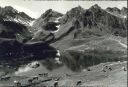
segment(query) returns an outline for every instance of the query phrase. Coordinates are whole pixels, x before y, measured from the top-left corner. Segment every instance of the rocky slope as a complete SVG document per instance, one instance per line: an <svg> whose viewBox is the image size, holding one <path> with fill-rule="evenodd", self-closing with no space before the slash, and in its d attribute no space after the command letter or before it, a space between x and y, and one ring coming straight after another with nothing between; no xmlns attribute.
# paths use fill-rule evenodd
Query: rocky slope
<svg viewBox="0 0 128 87"><path fill-rule="evenodd" d="M2 8L4 7L0 7L0 19L3 20L8 21L12 21L20 23L25 25L29 25L30 22L34 20L35 19L28 16L28 15L23 12L18 12L17 10L10 6L5 6L7 7Z"/></svg>
<svg viewBox="0 0 128 87"><path fill-rule="evenodd" d="M40 41L49 42L54 40L54 37L53 32L57 30L57 28L58 30L57 25L59 25L59 20L62 16L64 14L62 14L51 9L48 10L43 14L36 20L35 21L33 24L32 29L31 27L31 32L33 32L33 36L32 41Z"/></svg>
<svg viewBox="0 0 128 87"><path fill-rule="evenodd" d="M97 5L95 5L89 8L90 9L85 10L81 7L77 7L72 9L68 12L66 14L62 19L62 23L63 23L59 30L55 35L57 38L61 37L64 33L68 33L69 32L71 27L73 27L73 32L74 32L72 37L77 38L83 38L91 35L98 36L102 36L108 34L118 35L121 36L126 37L126 33L127 27L126 29L127 20L124 18L120 18L107 12ZM65 27L66 26L68 27Z"/></svg>

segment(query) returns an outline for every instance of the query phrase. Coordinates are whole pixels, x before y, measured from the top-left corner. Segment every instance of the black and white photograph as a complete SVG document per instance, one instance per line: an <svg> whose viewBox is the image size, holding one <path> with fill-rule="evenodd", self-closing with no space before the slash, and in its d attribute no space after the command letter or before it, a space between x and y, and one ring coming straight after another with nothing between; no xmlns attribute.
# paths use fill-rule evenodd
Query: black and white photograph
<svg viewBox="0 0 128 87"><path fill-rule="evenodd" d="M127 0L64 0L0 0L0 87L127 87L127 20L128 11L127 4Z"/></svg>

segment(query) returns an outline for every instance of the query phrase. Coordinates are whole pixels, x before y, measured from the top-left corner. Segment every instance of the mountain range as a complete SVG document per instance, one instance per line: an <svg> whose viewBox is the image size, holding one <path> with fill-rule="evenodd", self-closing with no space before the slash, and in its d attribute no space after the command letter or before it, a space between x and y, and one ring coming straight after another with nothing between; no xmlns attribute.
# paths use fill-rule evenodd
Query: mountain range
<svg viewBox="0 0 128 87"><path fill-rule="evenodd" d="M75 71L87 66L100 63L103 62L113 61L126 60L127 46L126 47L127 41L127 12L128 10L125 6L121 9L115 8L117 7L111 8L109 7L105 9L103 9L99 6L96 4L87 9L85 9L80 6L71 9L64 14L58 12L51 9L48 10L39 17L40 18L35 19L30 17L26 14L23 12L19 12L15 9L13 7L9 6L2 8L0 6L0 50L1 48L0 55L0 59L13 58L17 59L22 58L30 58L30 60L36 60L33 58L42 59L49 58L49 56L45 56L45 50L48 55L52 55L52 57L55 57L57 48L60 51L61 55L60 60L70 68ZM49 49L52 50L49 54ZM17 50L14 51L14 49L18 49ZM16 54L15 51L17 52ZM18 57L17 55L18 52Z"/></svg>

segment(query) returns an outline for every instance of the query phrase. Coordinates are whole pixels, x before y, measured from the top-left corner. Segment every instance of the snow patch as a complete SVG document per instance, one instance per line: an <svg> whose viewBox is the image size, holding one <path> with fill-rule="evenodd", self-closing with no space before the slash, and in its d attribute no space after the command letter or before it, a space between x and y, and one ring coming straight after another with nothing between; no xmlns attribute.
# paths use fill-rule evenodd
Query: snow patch
<svg viewBox="0 0 128 87"><path fill-rule="evenodd" d="M60 25L55 26L59 29Z"/></svg>
<svg viewBox="0 0 128 87"><path fill-rule="evenodd" d="M55 26L58 28L57 30L53 31L51 31L51 33L55 33L59 31L60 25ZM56 18L54 22L58 23L60 21L58 20L62 18L63 17L60 17Z"/></svg>
<svg viewBox="0 0 128 87"><path fill-rule="evenodd" d="M57 50L57 54L55 55L60 56L60 52L61 51Z"/></svg>
<svg viewBox="0 0 128 87"><path fill-rule="evenodd" d="M57 30L53 31L51 31L51 33L55 33L59 31L59 29L60 25L55 26L58 28Z"/></svg>
<svg viewBox="0 0 128 87"><path fill-rule="evenodd" d="M38 35L41 31L42 32L41 28L39 31L38 29L38 31L34 33L34 36Z"/></svg>
<svg viewBox="0 0 128 87"><path fill-rule="evenodd" d="M126 48L127 48L127 45L122 43L119 41L118 41L120 45L121 45Z"/></svg>
<svg viewBox="0 0 128 87"><path fill-rule="evenodd" d="M63 17L59 17L57 18L56 18L54 22L56 22L56 23L60 21L58 20L62 18Z"/></svg>
<svg viewBox="0 0 128 87"><path fill-rule="evenodd" d="M31 27L35 21L31 21L29 24Z"/></svg>
<svg viewBox="0 0 128 87"><path fill-rule="evenodd" d="M36 65L38 62L36 61L31 63L30 63L24 67L20 67L18 70L18 71L15 72L16 75L20 74L33 70L33 68L32 67Z"/></svg>
<svg viewBox="0 0 128 87"><path fill-rule="evenodd" d="M60 51L58 49L57 52L56 56L57 56L55 59L56 63L61 64L62 64L62 63L59 58L60 56Z"/></svg>
<svg viewBox="0 0 128 87"><path fill-rule="evenodd" d="M62 63L59 58L60 57L56 57L55 59L56 63L61 64L62 64Z"/></svg>
<svg viewBox="0 0 128 87"><path fill-rule="evenodd" d="M121 40L122 39L118 39L114 37L109 37L108 39L114 40L118 42L122 47L127 48L127 44L122 43ZM119 37L118 36L118 38L119 38Z"/></svg>
<svg viewBox="0 0 128 87"><path fill-rule="evenodd" d="M125 18L127 18L127 16L122 16Z"/></svg>
<svg viewBox="0 0 128 87"><path fill-rule="evenodd" d="M83 72L86 72L88 70L84 69L83 68Z"/></svg>
<svg viewBox="0 0 128 87"><path fill-rule="evenodd" d="M22 67L18 69L19 70L15 72L16 75L27 72L32 70L33 69L28 66L25 67Z"/></svg>

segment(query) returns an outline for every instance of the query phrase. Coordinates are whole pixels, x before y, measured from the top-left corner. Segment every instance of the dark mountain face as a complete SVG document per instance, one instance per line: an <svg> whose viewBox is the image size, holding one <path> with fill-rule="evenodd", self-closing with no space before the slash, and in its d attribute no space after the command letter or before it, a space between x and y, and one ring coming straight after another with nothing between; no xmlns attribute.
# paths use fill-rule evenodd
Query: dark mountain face
<svg viewBox="0 0 128 87"><path fill-rule="evenodd" d="M14 39L10 39L0 38L0 60L3 61L3 60L6 61L18 61L16 62L25 61L23 62L28 61L30 62L31 61L44 59L49 58L54 58L56 55L57 51L52 47L47 44L42 42L30 43L25 43L27 44L21 43L19 42Z"/></svg>
<svg viewBox="0 0 128 87"><path fill-rule="evenodd" d="M7 6L3 8L0 7L0 20L11 21L17 22L22 24L29 25L29 24L33 19L34 21L34 19L30 17L26 14L23 12L18 12L17 10L10 6Z"/></svg>
<svg viewBox="0 0 128 87"><path fill-rule="evenodd" d="M15 39L21 42L27 41L31 39L32 38L31 34L28 30L28 27L19 23L18 23L11 21L1 21L0 24L0 38L6 38Z"/></svg>

